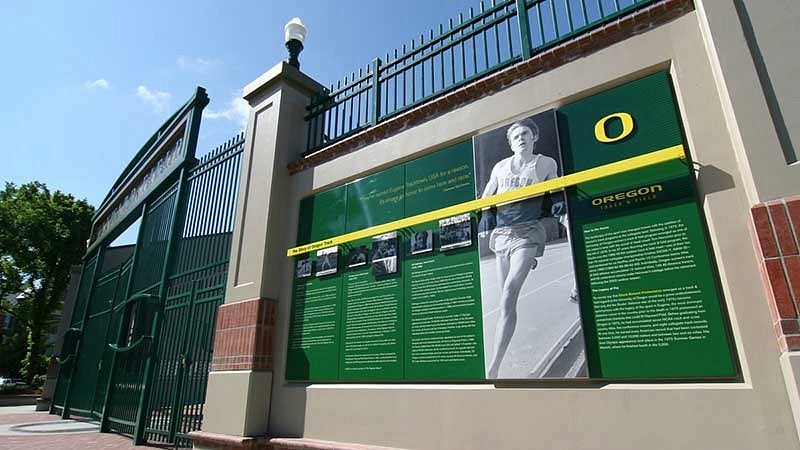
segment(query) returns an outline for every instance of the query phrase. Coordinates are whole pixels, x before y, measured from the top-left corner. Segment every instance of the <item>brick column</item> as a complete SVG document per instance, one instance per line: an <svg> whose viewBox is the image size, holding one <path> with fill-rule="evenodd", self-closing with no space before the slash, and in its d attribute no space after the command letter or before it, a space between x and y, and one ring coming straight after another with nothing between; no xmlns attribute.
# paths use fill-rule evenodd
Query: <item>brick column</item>
<svg viewBox="0 0 800 450"><path fill-rule="evenodd" d="M772 316L779 347L783 352L800 350L800 324L798 313L800 309L800 255L798 237L800 237L800 196L767 202L751 207L751 229L754 238L755 250L759 259L762 277Z"/></svg>
<svg viewBox="0 0 800 450"><path fill-rule="evenodd" d="M212 371L272 370L273 366L272 343L277 306L277 302L264 298L255 298L234 303L224 304L218 310L212 362Z"/></svg>

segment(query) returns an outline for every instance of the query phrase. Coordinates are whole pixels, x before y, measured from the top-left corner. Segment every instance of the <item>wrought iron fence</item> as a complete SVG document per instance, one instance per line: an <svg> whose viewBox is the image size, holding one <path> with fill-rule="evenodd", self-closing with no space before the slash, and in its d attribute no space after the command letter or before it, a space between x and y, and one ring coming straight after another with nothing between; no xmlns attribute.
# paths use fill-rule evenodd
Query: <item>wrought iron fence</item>
<svg viewBox="0 0 800 450"><path fill-rule="evenodd" d="M308 135L306 154L310 154L414 107L517 62L523 60L658 0L492 0L479 3L478 12L470 8L467 15L461 14L436 30L432 29L380 58L350 74L313 98L307 109Z"/></svg>
<svg viewBox="0 0 800 450"><path fill-rule="evenodd" d="M200 429L203 417L207 378L210 371L217 308L223 301L233 229L244 143L244 134L240 134L201 158L187 176L187 200L176 248L176 255L166 282L166 294L164 299L162 334L157 344L157 356L153 387L150 393L145 432L149 442L167 442L192 447L186 433Z"/></svg>
<svg viewBox="0 0 800 450"><path fill-rule="evenodd" d="M75 383L71 391L70 414L93 418L99 418L103 408L102 399L106 391L99 386L105 387L110 369L109 363L110 351L105 345L112 320L112 312L114 304L119 301L120 293L119 284L125 282L130 271L130 259L125 262L101 275L97 280L91 300L87 306L87 313L83 328L83 335L81 341L81 350L76 361L77 366L74 374L75 380L81 380Z"/></svg>
<svg viewBox="0 0 800 450"><path fill-rule="evenodd" d="M96 253L92 258L87 259L83 265L80 284L68 330L64 337L63 354L77 354L81 344L84 325L87 320L88 306L91 288L98 274L100 259ZM53 412L63 413L64 409L70 398L69 392L74 378L74 372L78 366L77 357L69 356L59 361L61 368L53 401Z"/></svg>

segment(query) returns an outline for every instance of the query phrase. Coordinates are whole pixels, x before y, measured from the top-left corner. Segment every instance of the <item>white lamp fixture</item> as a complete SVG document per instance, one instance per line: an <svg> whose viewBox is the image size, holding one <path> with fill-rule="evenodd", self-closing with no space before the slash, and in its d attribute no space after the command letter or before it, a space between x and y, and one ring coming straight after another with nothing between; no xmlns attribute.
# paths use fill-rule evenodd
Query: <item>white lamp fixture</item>
<svg viewBox="0 0 800 450"><path fill-rule="evenodd" d="M287 63L299 69L300 65L298 57L303 48L304 42L308 31L299 18L295 17L288 22L285 26L285 45L290 54Z"/></svg>

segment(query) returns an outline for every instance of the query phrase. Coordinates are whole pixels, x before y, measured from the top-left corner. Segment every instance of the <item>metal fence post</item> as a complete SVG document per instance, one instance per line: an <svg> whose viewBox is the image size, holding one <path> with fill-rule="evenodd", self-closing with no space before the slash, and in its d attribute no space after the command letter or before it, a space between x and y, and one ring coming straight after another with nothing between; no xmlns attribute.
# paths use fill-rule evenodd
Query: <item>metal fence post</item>
<svg viewBox="0 0 800 450"><path fill-rule="evenodd" d="M380 90L380 69L382 62L380 58L375 58L372 63L372 90L373 94L372 99L372 114L370 120L370 125L376 125L380 118L381 91Z"/></svg>
<svg viewBox="0 0 800 450"><path fill-rule="evenodd" d="M531 41L529 20L527 10L526 0L516 0L516 9L518 21L520 35L522 60L530 59L532 52L532 45Z"/></svg>

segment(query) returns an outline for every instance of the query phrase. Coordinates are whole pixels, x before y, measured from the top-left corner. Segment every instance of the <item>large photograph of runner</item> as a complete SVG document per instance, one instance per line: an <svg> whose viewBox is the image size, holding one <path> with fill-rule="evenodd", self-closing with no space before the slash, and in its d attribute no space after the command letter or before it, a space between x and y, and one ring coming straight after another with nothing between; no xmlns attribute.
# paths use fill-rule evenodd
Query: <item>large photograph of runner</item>
<svg viewBox="0 0 800 450"><path fill-rule="evenodd" d="M568 232L569 228L566 200L563 192L554 192L481 211L477 231L482 297L485 366L487 379L574 378L588 376L579 308L579 296L575 282L574 263ZM563 169L554 110L549 110L474 137L474 154L476 199L504 193L562 176Z"/></svg>

